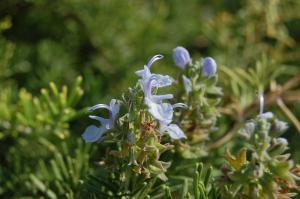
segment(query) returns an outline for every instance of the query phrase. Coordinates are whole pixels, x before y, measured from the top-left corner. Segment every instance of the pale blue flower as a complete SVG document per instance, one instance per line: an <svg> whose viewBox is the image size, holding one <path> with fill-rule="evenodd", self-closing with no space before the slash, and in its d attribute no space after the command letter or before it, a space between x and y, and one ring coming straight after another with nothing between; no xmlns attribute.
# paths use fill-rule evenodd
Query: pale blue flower
<svg viewBox="0 0 300 199"><path fill-rule="evenodd" d="M100 122L102 126L104 126L108 129L110 129L114 127L114 123L116 118L116 116L118 113L120 108L120 104L118 103L116 99L112 99L109 106L105 104L98 104L94 106L89 108L90 113L91 112L94 111L98 109L107 109L109 113L109 119L103 118L98 116L90 115L89 117L92 119L94 119Z"/></svg>
<svg viewBox="0 0 300 199"><path fill-rule="evenodd" d="M183 82L183 83L186 93L190 93L192 90L192 83L190 79L184 75L182 76Z"/></svg>
<svg viewBox="0 0 300 199"><path fill-rule="evenodd" d="M167 76L153 74L148 80L142 80L140 81L143 86L144 93L145 97L145 102L146 104L150 101L157 103L161 103L162 101L163 100L168 99L172 99L174 95L170 94L158 95L152 95L152 89L155 88L159 88L171 85L173 81L172 80L169 76L165 75Z"/></svg>
<svg viewBox="0 0 300 199"><path fill-rule="evenodd" d="M152 89L155 88L159 88L168 86L172 84L173 80L170 76L166 75L154 74L152 74L147 66L144 66L144 70L136 71L136 74L142 77L143 78L139 80L139 83L142 85L145 97L145 101L147 100L156 101L160 101L164 99L169 99L173 98L173 95L169 94L165 95L152 95Z"/></svg>
<svg viewBox="0 0 300 199"><path fill-rule="evenodd" d="M172 105L169 103L163 102L164 100L173 99L173 94L154 95L152 94L153 88L159 88L171 85L173 83L173 79L168 75L152 74L150 70L151 65L156 61L163 57L160 55L156 55L149 61L147 65L145 65L143 70L136 71L136 74L142 78L139 81L143 89L144 93L144 97L145 103L148 107L149 112L155 119L159 121L160 125L160 130L162 134L166 133L169 134L172 139L180 139L186 137L182 131L178 126L174 124L170 124L173 118L174 108L184 108L188 107L183 103L179 103Z"/></svg>
<svg viewBox="0 0 300 199"><path fill-rule="evenodd" d="M167 124L171 123L171 122L173 118L174 109L177 108L187 108L187 105L186 105L182 103L177 103L173 105L172 105L169 103L155 103L150 101L147 104L149 108L148 110L154 118L158 120L162 123Z"/></svg>
<svg viewBox="0 0 300 199"><path fill-rule="evenodd" d="M105 104L98 104L94 106L89 108L90 112L94 111L98 109L107 109L109 113L109 118L105 118L98 116L90 115L89 117L96 120L100 122L101 126L99 128L93 125L87 127L82 135L82 136L86 143L93 142L94 142L100 139L104 133L113 128L114 128L114 126L115 120L120 108L120 104L118 103L116 99L112 99L109 106Z"/></svg>
<svg viewBox="0 0 300 199"><path fill-rule="evenodd" d="M168 103L163 103L163 100L165 100L173 98L173 95L171 94L159 95L152 95L152 91L151 80L150 81L150 85L146 85L146 90L144 91L145 97L145 104L149 107L149 111L152 115L152 116L158 120L167 124L169 124L172 120L173 116L174 108L187 108L187 106L185 104L181 103L179 103L172 105Z"/></svg>
<svg viewBox="0 0 300 199"><path fill-rule="evenodd" d="M172 94L158 95L152 95L152 92L153 88L159 88L168 86L172 84L173 83L173 79L169 76L167 75L153 74L150 72L150 68L154 62L162 58L164 56L160 55L156 55L147 63L149 64L145 65L143 70L139 70L135 72L135 73L142 78L139 81L139 82L143 88L145 99L145 103L147 104L152 102L157 103L161 103L163 100L168 99L172 99L173 95Z"/></svg>
<svg viewBox="0 0 300 199"><path fill-rule="evenodd" d="M184 69L187 64L191 64L191 59L189 53L184 47L179 46L173 49L173 59L176 65L181 68Z"/></svg>
<svg viewBox="0 0 300 199"><path fill-rule="evenodd" d="M209 78L215 74L217 69L217 65L214 59L210 57L207 57L202 60L202 75L207 77Z"/></svg>
<svg viewBox="0 0 300 199"><path fill-rule="evenodd" d="M158 103L165 99L169 99L173 98L173 95L169 94L163 95L152 95L152 89L155 88L159 88L168 86L172 84L173 80L170 76L167 75L153 74L150 72L150 68L154 62L163 58L163 56L161 55L156 55L147 63L149 64L145 65L143 70L139 70L135 72L135 73L142 78L139 81L143 88L145 99L145 103L149 102L147 101L152 101Z"/></svg>
<svg viewBox="0 0 300 199"><path fill-rule="evenodd" d="M172 139L176 140L186 138L186 137L183 131L175 124L169 124L167 125L162 123L161 125L160 123L160 132L163 134L168 134Z"/></svg>
<svg viewBox="0 0 300 199"><path fill-rule="evenodd" d="M146 79L150 78L151 74L150 69L153 64L157 61L163 58L163 55L158 54L158 55L153 56L150 60L145 66L144 64L144 68L143 70L139 70L135 72L138 76L142 77L142 79Z"/></svg>

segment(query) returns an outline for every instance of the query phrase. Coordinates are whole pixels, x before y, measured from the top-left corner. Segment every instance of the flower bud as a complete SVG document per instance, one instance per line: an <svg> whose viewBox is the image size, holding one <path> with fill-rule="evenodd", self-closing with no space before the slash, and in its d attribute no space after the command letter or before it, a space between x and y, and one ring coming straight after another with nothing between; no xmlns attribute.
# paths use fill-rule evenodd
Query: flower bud
<svg viewBox="0 0 300 199"><path fill-rule="evenodd" d="M215 74L217 69L217 65L214 59L210 57L207 57L202 60L202 75L207 77L209 78Z"/></svg>
<svg viewBox="0 0 300 199"><path fill-rule="evenodd" d="M135 143L135 137L133 133L131 132L130 131L127 135L127 140L129 144L134 145Z"/></svg>
<svg viewBox="0 0 300 199"><path fill-rule="evenodd" d="M284 138L277 138L276 140L277 144L282 145L288 146L286 145L288 145L288 141Z"/></svg>
<svg viewBox="0 0 300 199"><path fill-rule="evenodd" d="M266 119L264 120L272 119L274 116L272 112L265 112L267 113L262 113L259 115L258 116L259 119Z"/></svg>
<svg viewBox="0 0 300 199"><path fill-rule="evenodd" d="M179 46L173 49L173 58L176 65L182 69L184 69L187 64L191 64L191 59L189 53L184 47Z"/></svg>
<svg viewBox="0 0 300 199"><path fill-rule="evenodd" d="M239 133L242 137L246 139L250 139L250 138L252 135L255 129L255 123L253 122L248 122L244 125L246 126L240 130Z"/></svg>
<svg viewBox="0 0 300 199"><path fill-rule="evenodd" d="M290 159L290 154L285 154L283 155L278 155L276 156L276 160L281 161L288 161L289 157Z"/></svg>
<svg viewBox="0 0 300 199"><path fill-rule="evenodd" d="M288 124L286 122L282 121L276 119L274 122L274 125L273 123L276 132L280 134L285 132L288 128Z"/></svg>
<svg viewBox="0 0 300 199"><path fill-rule="evenodd" d="M245 124L245 128L247 132L251 135L254 131L255 129L255 123L253 122L248 122Z"/></svg>
<svg viewBox="0 0 300 199"><path fill-rule="evenodd" d="M288 141L284 138L276 138L273 142L275 143L270 147L269 151L269 155L274 157L275 156L280 155L285 151L288 149Z"/></svg>

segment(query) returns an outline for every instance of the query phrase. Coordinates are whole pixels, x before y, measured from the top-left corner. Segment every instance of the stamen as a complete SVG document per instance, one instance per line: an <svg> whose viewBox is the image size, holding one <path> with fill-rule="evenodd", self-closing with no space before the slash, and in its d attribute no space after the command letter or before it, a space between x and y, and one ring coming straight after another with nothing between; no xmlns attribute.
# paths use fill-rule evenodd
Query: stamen
<svg viewBox="0 0 300 199"><path fill-rule="evenodd" d="M258 95L259 99L260 107L259 115L261 116L263 114L264 108L264 97L262 92L259 92Z"/></svg>
<svg viewBox="0 0 300 199"><path fill-rule="evenodd" d="M146 85L145 92L145 93L149 98L152 94L152 83L157 80L157 77L156 76L152 76L148 81Z"/></svg>
<svg viewBox="0 0 300 199"><path fill-rule="evenodd" d="M112 118L113 117L113 113L112 112L111 107L105 104L96 104L98 105L94 105L94 106L87 109L89 110L87 111L92 112L98 109L104 109L108 110L109 116L109 118Z"/></svg>
<svg viewBox="0 0 300 199"><path fill-rule="evenodd" d="M182 103L175 103L177 104L173 104L172 107L175 108L188 108L188 106L186 104Z"/></svg>
<svg viewBox="0 0 300 199"><path fill-rule="evenodd" d="M149 69L151 67L153 63L163 58L163 55L159 54L154 56L153 56L148 63L147 66Z"/></svg>
<svg viewBox="0 0 300 199"><path fill-rule="evenodd" d="M104 108L105 109L110 110L110 107L108 105L104 104L98 104L96 105L95 105L89 108L88 109L89 112L92 112L98 109Z"/></svg>

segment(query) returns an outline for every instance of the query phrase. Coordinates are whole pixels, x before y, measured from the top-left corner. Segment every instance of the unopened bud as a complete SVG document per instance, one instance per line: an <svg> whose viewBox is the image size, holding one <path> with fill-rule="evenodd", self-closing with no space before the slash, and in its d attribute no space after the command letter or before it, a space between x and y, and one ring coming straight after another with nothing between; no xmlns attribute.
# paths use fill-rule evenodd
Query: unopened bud
<svg viewBox="0 0 300 199"><path fill-rule="evenodd" d="M182 69L184 69L187 64L191 64L191 59L189 53L184 47L179 46L173 49L173 58L176 65Z"/></svg>
<svg viewBox="0 0 300 199"><path fill-rule="evenodd" d="M217 65L214 59L210 57L207 57L202 60L202 75L207 77L209 78L215 74L217 69Z"/></svg>

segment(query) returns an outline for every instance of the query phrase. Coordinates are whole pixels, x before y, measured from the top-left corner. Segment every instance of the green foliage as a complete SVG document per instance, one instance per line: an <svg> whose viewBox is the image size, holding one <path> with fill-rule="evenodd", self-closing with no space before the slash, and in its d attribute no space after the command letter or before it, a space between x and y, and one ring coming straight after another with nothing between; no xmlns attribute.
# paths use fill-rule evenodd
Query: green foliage
<svg viewBox="0 0 300 199"><path fill-rule="evenodd" d="M65 151L65 154L69 154L66 156L58 151L56 151L51 160L47 163L41 160L39 160L37 168L38 173L29 175L30 180L29 185L33 190L31 191L37 194L40 193L47 198L55 199L56 198L67 198L69 199L78 198L82 190L82 184L86 175L89 173L89 154L90 152L89 147L84 146L82 141L77 141L78 144L76 148L74 153L74 157L68 156L74 152ZM67 146L63 146L63 148L67 149ZM46 165L50 164L50 166Z"/></svg>
<svg viewBox="0 0 300 199"><path fill-rule="evenodd" d="M76 157L77 165L72 169L75 163L71 157L67 157L64 163L62 157L66 155L71 155L71 147L78 145L72 142L64 143L66 139L70 139L70 128L69 124L80 112L75 111L74 107L81 97L83 93L80 87L82 79L80 76L75 82L69 92L65 85L60 92L54 83L50 83L50 89L41 89L41 93L38 97L34 97L24 89L20 91L14 104L11 88L6 88L1 96L1 105L3 109L1 121L1 143L6 144L10 143L6 149L1 151L1 157L4 161L0 168L3 181L1 180L2 193L8 194L16 189L22 184L24 184L20 190L26 194L31 195L37 193L32 187L30 180L38 187L40 191L51 195L52 199L57 192L53 192L35 176L42 175L41 179L46 178L50 184L52 177L47 179L47 176L52 176L55 170L59 174L59 169L65 168L64 164L68 164L68 172L73 172L74 174L65 177L70 177L69 181L75 183L76 178L83 177L82 169L87 169L88 157L85 153L90 150L83 150L82 141L79 141L80 146L76 151ZM53 168L51 174L44 173L40 174L35 172L45 170L47 162L54 157L54 160L49 161ZM60 189L62 195L73 189L69 188L70 189L64 192ZM59 161L60 167L55 167L56 161ZM58 180L63 180L56 176Z"/></svg>

